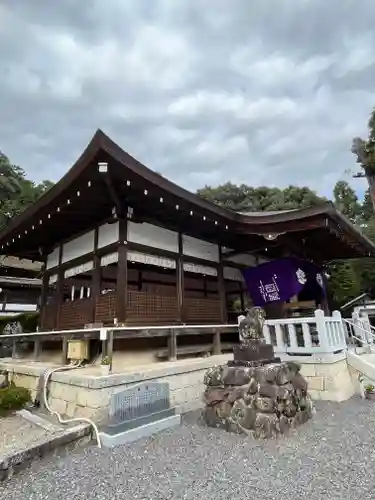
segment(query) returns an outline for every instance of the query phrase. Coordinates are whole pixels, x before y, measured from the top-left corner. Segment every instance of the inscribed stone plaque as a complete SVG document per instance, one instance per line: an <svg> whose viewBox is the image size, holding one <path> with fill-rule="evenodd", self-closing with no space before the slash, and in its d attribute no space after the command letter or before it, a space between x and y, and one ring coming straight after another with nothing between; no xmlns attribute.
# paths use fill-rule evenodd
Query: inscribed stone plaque
<svg viewBox="0 0 375 500"><path fill-rule="evenodd" d="M127 422L140 419L170 409L169 387L169 383L145 383L135 387L127 389L112 396L110 401L109 414L109 426L115 426Z"/></svg>

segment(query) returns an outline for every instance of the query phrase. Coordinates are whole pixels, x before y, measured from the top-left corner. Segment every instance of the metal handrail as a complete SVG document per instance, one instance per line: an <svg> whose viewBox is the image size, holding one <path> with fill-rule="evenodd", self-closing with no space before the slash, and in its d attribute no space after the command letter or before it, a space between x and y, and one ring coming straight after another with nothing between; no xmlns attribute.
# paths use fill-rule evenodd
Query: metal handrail
<svg viewBox="0 0 375 500"><path fill-rule="evenodd" d="M66 330L61 330L41 332L6 334L0 334L0 343L2 339L11 339L29 337L38 337L59 335L61 336L79 333L96 333L104 330L107 332L149 330L153 331L162 330L179 330L199 328L200 329L213 329L238 328L238 324L216 324L210 325L204 324L206 325L176 325L154 326L138 326L128 327L124 326L120 327L108 327L86 328Z"/></svg>
<svg viewBox="0 0 375 500"><path fill-rule="evenodd" d="M371 329L366 329L361 325L357 324L351 320L349 320L346 318L342 318L342 320L345 324L349 326L350 328L351 337L359 341L360 342L365 345L369 345L369 342L368 342L361 338L356 336L354 333L356 328L360 330L365 333L366 337L369 335L372 337L374 344L375 342L375 334L370 330L375 330L375 329L372 325L368 324L369 328Z"/></svg>

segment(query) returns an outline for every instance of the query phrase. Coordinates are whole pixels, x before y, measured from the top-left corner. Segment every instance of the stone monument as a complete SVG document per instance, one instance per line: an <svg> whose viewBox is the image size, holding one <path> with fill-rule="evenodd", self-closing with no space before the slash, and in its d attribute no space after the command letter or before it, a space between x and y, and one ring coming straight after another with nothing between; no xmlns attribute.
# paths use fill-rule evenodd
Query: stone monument
<svg viewBox="0 0 375 500"><path fill-rule="evenodd" d="M252 435L256 438L274 437L278 434L286 432L289 428L307 421L315 411L308 393L307 382L300 373L300 364L293 362L281 362L279 358L275 358L273 346L265 343L263 334L264 312L261 308L255 307L247 311L247 316L239 325L240 344L234 348L234 359L226 364L210 368L205 374L204 383L206 387L204 395L205 407L203 413L204 420L210 427L219 427L230 431Z"/></svg>

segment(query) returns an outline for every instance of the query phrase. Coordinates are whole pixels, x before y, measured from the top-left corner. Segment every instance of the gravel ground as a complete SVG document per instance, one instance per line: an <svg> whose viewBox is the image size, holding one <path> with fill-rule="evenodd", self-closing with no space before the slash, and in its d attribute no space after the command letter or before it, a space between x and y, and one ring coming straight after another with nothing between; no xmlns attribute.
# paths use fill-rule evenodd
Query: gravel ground
<svg viewBox="0 0 375 500"><path fill-rule="evenodd" d="M317 414L313 420L277 441L256 442L251 439L204 427L197 420L197 415L186 416L182 426L160 434L153 439L141 440L131 446L119 447L112 451L90 447L76 450L69 455L63 454L36 462L27 470L0 485L0 500L34 500L38 499L69 500L186 499L219 500L223 499L298 500L308 494L308 500L335 499L366 500L375 499L375 427L373 423L375 415L375 404L355 398L342 404L322 403L317 405Z"/></svg>
<svg viewBox="0 0 375 500"><path fill-rule="evenodd" d="M5 417L0 417L0 458L14 452L21 451L39 442L46 434L46 430L41 427L27 421L21 417L16 415Z"/></svg>

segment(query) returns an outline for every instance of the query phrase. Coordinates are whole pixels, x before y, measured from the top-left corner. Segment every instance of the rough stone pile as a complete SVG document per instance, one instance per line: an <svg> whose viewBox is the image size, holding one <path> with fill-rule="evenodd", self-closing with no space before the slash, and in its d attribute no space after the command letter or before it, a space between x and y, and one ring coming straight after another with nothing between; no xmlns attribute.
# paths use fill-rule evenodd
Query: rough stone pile
<svg viewBox="0 0 375 500"><path fill-rule="evenodd" d="M261 366L232 366L222 365L211 368L205 373L204 382L206 388L204 395L205 405L204 412L204 419L208 426L223 428L229 431L250 434L257 438L269 438L285 432L290 428L303 423L310 419L314 411L313 405L308 393L308 383L300 373L300 364L292 362L276 362Z"/></svg>

